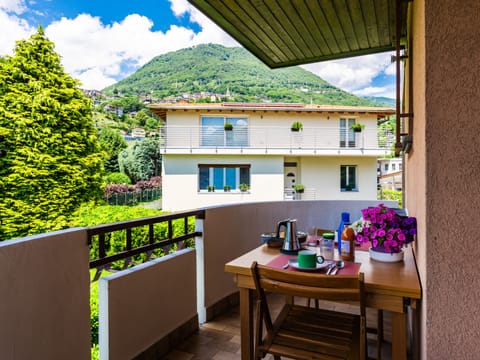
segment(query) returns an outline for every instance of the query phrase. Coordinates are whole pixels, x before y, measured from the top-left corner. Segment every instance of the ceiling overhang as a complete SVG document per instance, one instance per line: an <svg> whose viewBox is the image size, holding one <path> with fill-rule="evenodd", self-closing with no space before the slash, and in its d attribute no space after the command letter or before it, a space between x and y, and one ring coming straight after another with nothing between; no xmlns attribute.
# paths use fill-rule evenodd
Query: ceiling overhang
<svg viewBox="0 0 480 360"><path fill-rule="evenodd" d="M406 14L409 0L188 0L196 7L251 52L270 67L275 68L323 61L388 51L396 49L396 21L399 21L401 40L406 35Z"/></svg>

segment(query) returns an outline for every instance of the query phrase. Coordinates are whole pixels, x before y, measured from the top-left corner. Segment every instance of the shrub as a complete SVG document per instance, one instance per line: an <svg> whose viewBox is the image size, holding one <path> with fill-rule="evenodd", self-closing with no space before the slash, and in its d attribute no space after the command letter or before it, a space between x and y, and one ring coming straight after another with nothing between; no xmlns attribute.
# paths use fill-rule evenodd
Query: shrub
<svg viewBox="0 0 480 360"><path fill-rule="evenodd" d="M401 208L403 207L402 200L402 193L401 191L391 190L386 189L384 190L379 190L379 194L378 198L382 200L391 200L398 201L398 207Z"/></svg>
<svg viewBox="0 0 480 360"><path fill-rule="evenodd" d="M100 206L90 204L82 207L75 214L75 219L70 226L75 227L85 227L134 219L161 215L167 213L156 210L138 207L120 206L112 206L108 205ZM105 236L106 251L107 255L118 253L125 249L126 241L126 231L116 231ZM148 226L143 226L132 229L132 247L137 247L149 244L149 239ZM154 241L156 242L168 238L168 222L154 225ZM184 234L184 224L183 219L172 221L173 233L174 237L179 236ZM99 250L98 241L95 237L92 242L90 249L90 259L94 259L98 258ZM147 256L145 253L132 257L132 264L140 263L146 260ZM188 222L188 232L193 232L195 227L195 220L192 216ZM153 251L153 256L159 257L165 255L164 249L157 249ZM123 267L124 262L120 261L113 264L112 268L118 269ZM193 240L185 244L191 248L194 244ZM177 246L173 244L172 251L176 250Z"/></svg>
<svg viewBox="0 0 480 360"><path fill-rule="evenodd" d="M104 178L105 183L108 184L131 184L131 180L126 174L118 172L114 172L116 173L108 173Z"/></svg>

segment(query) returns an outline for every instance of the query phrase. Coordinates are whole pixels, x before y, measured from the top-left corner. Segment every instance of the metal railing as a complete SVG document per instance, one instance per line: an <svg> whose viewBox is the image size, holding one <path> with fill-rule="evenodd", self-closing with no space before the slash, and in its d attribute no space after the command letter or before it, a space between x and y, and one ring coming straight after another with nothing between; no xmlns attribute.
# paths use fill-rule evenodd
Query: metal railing
<svg viewBox="0 0 480 360"><path fill-rule="evenodd" d="M294 148L309 149L347 149L351 148L374 149L388 149L395 143L395 133L389 129L364 129L361 133L332 127L304 127L303 131L293 132L290 128L250 126L235 127L229 131L220 126L203 127L199 126L186 126L166 125L160 133L162 149L197 149L220 148L245 149L290 149Z"/></svg>
<svg viewBox="0 0 480 360"><path fill-rule="evenodd" d="M103 269L126 268L134 264L148 261L152 258L160 256L172 250L172 245L177 244L177 250L188 246L187 241L203 234L195 230L195 225L189 223L190 219L204 219L205 210L190 211L119 222L91 227L87 229L88 241L90 249L90 269L98 269L93 280L98 280ZM123 260L123 264L117 263Z"/></svg>

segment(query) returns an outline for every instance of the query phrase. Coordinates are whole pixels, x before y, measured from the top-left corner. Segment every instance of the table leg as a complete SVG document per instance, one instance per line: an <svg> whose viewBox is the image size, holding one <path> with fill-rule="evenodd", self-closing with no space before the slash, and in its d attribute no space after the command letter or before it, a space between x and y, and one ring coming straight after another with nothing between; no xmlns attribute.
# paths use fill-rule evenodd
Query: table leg
<svg viewBox="0 0 480 360"><path fill-rule="evenodd" d="M392 360L405 360L407 357L407 328L406 324L407 318L406 313L393 312L392 315Z"/></svg>
<svg viewBox="0 0 480 360"><path fill-rule="evenodd" d="M253 295L250 289L246 288L239 288L240 296L240 313L241 335L241 360L250 360L254 358L254 351L253 344L254 336L253 313Z"/></svg>

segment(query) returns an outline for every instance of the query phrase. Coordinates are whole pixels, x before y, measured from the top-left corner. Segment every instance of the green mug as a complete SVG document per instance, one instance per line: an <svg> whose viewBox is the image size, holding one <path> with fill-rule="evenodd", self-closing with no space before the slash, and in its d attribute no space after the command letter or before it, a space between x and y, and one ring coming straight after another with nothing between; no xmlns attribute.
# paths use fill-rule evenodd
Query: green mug
<svg viewBox="0 0 480 360"><path fill-rule="evenodd" d="M324 260L323 256L319 255L317 255L315 251L309 250L302 250L298 252L298 266L301 268L316 268L317 263L321 265L324 261Z"/></svg>

